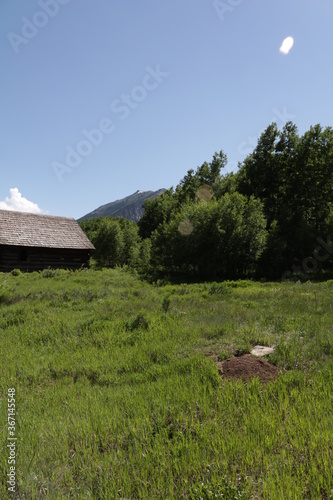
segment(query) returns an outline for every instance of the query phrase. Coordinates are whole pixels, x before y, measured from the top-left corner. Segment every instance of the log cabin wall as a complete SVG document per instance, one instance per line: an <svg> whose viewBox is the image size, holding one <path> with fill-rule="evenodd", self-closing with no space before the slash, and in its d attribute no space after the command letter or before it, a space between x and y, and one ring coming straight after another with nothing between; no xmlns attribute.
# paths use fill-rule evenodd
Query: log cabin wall
<svg viewBox="0 0 333 500"><path fill-rule="evenodd" d="M60 249L48 248L28 247L10 246L0 245L0 272L8 272L16 268L22 271L37 271L49 268L59 268L75 270L84 267L89 267L91 251L84 249Z"/></svg>

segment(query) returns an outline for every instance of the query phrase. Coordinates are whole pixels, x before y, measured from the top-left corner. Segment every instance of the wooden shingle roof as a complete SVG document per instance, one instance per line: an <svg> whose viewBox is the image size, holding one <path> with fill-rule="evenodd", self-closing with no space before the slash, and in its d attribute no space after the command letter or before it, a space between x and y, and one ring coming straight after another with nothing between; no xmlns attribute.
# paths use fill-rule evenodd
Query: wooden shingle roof
<svg viewBox="0 0 333 500"><path fill-rule="evenodd" d="M0 245L20 246L29 247L39 247L65 249L94 249L93 245L84 233L74 218L61 217L55 216L30 214L30 213L0 210Z"/></svg>

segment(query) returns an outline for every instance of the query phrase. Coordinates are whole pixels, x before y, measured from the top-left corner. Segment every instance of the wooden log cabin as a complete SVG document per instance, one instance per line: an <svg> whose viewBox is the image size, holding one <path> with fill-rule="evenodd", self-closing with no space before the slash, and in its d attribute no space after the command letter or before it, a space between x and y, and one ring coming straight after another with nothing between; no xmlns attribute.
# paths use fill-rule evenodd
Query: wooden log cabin
<svg viewBox="0 0 333 500"><path fill-rule="evenodd" d="M23 271L33 271L49 268L78 269L82 267L89 267L91 253L94 249L93 245L84 233L74 218L61 217L3 210L0 210L0 272L7 272L17 268Z"/></svg>

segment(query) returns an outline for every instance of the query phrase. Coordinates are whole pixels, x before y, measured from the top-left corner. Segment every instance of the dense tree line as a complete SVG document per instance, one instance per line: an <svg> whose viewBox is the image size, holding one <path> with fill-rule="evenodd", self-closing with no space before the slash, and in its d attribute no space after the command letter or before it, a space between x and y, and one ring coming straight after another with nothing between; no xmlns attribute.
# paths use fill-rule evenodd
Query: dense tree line
<svg viewBox="0 0 333 500"><path fill-rule="evenodd" d="M333 230L333 130L329 127L324 129L319 125L312 127L301 138L294 123L288 122L280 132L275 123L269 126L259 139L257 146L251 155L245 159L237 174L237 190L247 196L253 195L262 201L267 222L268 238L267 245L260 263L262 274L269 277L280 277L283 270L292 269L312 254L317 245L316 241L318 237L326 239Z"/></svg>
<svg viewBox="0 0 333 500"><path fill-rule="evenodd" d="M96 248L94 252L94 258L99 266L106 267L127 266L138 270L145 275L148 271L150 260L150 250L151 244L149 240L142 240L138 233L138 227L136 223L123 218L101 217L80 222L80 226L87 235Z"/></svg>
<svg viewBox="0 0 333 500"><path fill-rule="evenodd" d="M330 243L330 235L333 231L333 130L329 127L324 129L319 125L310 128L303 136L299 136L297 127L290 121L280 131L275 123L268 126L259 139L256 148L243 162L236 173L221 173L227 164L226 155L221 151L213 156L212 161L188 172L176 187L170 189L157 198L146 200L144 214L138 224L122 219L101 218L80 223L96 247L95 258L100 265L127 265L138 270L143 275L158 276L180 276L184 278L213 279L235 279L243 277L254 277L279 278L288 271L288 276L299 273L299 265L306 259L306 272L333 268L328 258L308 259L312 255L321 255L317 246L318 239L329 257L333 252Z"/></svg>

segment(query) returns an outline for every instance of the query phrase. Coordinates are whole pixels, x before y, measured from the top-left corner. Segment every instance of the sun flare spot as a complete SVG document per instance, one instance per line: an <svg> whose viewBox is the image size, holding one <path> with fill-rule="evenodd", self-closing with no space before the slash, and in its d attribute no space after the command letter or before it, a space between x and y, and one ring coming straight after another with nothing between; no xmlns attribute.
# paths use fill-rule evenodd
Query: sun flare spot
<svg viewBox="0 0 333 500"><path fill-rule="evenodd" d="M280 52L286 55L289 53L294 44L294 39L290 36L283 40L282 44L279 50L280 50Z"/></svg>

